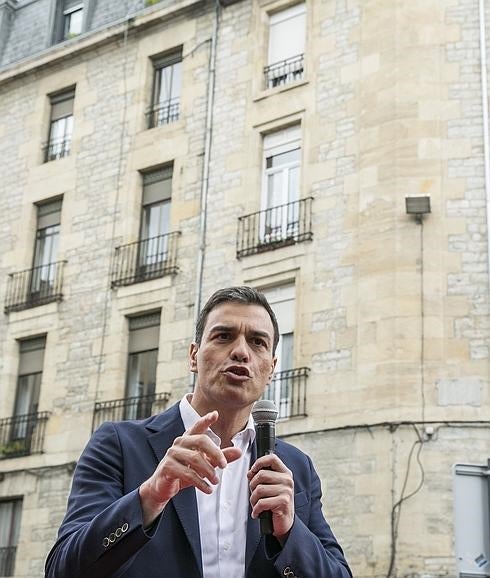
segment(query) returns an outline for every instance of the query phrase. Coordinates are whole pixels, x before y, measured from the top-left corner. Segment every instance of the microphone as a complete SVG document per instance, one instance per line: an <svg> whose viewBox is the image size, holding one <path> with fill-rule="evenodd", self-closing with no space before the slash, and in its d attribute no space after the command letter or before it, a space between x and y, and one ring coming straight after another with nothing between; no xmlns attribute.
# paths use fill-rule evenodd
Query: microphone
<svg viewBox="0 0 490 578"><path fill-rule="evenodd" d="M273 453L275 445L275 423L278 415L278 411L273 401L269 400L259 400L254 405L252 412L252 416L255 424L257 448L257 458ZM273 533L272 515L271 511L264 511L259 514L261 535L269 535Z"/></svg>

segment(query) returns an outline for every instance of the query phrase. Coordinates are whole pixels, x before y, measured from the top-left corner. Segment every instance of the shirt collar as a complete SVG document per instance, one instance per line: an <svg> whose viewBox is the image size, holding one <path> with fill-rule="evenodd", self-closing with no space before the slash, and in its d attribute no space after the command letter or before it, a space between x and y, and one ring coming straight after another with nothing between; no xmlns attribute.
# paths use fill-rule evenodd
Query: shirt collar
<svg viewBox="0 0 490 578"><path fill-rule="evenodd" d="M181 400L179 406L181 417L186 431L201 417L198 413L192 406L190 402L192 398L192 394L186 394ZM232 441L236 446L244 448L250 448L254 440L256 434L252 415L249 415L248 421L244 429L237 433L232 439ZM221 440L212 429L208 428L206 433L215 444L219 446L221 445Z"/></svg>

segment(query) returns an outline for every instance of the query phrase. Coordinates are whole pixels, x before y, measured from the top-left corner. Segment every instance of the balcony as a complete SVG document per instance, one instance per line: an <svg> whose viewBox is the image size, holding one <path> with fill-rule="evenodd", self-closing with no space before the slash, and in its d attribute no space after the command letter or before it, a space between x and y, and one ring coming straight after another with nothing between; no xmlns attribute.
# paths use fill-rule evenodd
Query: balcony
<svg viewBox="0 0 490 578"><path fill-rule="evenodd" d="M271 382L263 394L263 398L274 401L278 409L278 419L286 419L296 417L306 416L306 386L310 368L304 367L282 371L275 374Z"/></svg>
<svg viewBox="0 0 490 578"><path fill-rule="evenodd" d="M132 243L116 247L111 287L125 286L161 277L178 272L177 261L177 241L180 231L145 239Z"/></svg>
<svg viewBox="0 0 490 578"><path fill-rule="evenodd" d="M70 154L72 138L70 136L59 139L55 139L49 142L43 147L44 151L44 162L47 162L59 159L67 156Z"/></svg>
<svg viewBox="0 0 490 578"><path fill-rule="evenodd" d="M0 459L6 459L42 453L43 447L46 423L49 417L49 412L35 412L37 413L24 414L2 419L0 419Z"/></svg>
<svg viewBox="0 0 490 578"><path fill-rule="evenodd" d="M237 258L252 255L309 240L313 239L312 226L312 196L307 198L281 205L243 216L238 218L237 253Z"/></svg>
<svg viewBox="0 0 490 578"><path fill-rule="evenodd" d="M264 67L265 84L266 88L271 88L292 83L303 79L304 71L304 54L298 55Z"/></svg>
<svg viewBox="0 0 490 578"><path fill-rule="evenodd" d="M153 128L174 122L179 119L180 111L180 98L174 98L162 103L154 103L146 114L148 122L148 128Z"/></svg>
<svg viewBox="0 0 490 578"><path fill-rule="evenodd" d="M130 397L102 402L96 402L93 415L92 432L96 430L104 421L117 421L139 419L144 419L162 411L165 410L170 395L169 391L161 393L143 396Z"/></svg>
<svg viewBox="0 0 490 578"><path fill-rule="evenodd" d="M14 569L17 546L10 546L8 547L0 547L0 577L10 577L14 575Z"/></svg>
<svg viewBox="0 0 490 578"><path fill-rule="evenodd" d="M19 272L9 274L6 299L4 309L5 313L22 310L52 302L61 301L63 297L62 290L63 271L66 261L59 261Z"/></svg>

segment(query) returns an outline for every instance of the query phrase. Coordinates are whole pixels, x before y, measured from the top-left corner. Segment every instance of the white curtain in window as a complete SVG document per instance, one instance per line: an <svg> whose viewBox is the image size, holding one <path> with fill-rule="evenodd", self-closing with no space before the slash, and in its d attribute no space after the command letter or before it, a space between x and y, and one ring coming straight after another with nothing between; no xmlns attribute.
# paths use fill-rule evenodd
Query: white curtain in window
<svg viewBox="0 0 490 578"><path fill-rule="evenodd" d="M271 15L269 21L269 41L268 64L272 65L304 53L305 45L306 15L305 4L301 3L284 10Z"/></svg>
<svg viewBox="0 0 490 578"><path fill-rule="evenodd" d="M161 68L157 71L156 103L162 104L177 100L180 96L181 78L181 71L182 69L181 62L177 62L168 66Z"/></svg>

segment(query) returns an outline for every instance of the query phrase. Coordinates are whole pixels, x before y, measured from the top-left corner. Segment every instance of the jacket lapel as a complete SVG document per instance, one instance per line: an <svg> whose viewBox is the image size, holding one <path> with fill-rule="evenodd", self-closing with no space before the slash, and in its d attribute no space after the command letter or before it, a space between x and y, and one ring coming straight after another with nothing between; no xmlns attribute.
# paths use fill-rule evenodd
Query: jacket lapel
<svg viewBox="0 0 490 578"><path fill-rule="evenodd" d="M145 426L149 432L148 441L153 450L157 463L163 458L167 450L173 443L176 438L184 433L184 426L180 414L179 405L178 403L163 413L156 416ZM202 562L200 536L196 495L194 487L190 487L181 491L171 500L185 533L197 562L202 577Z"/></svg>

